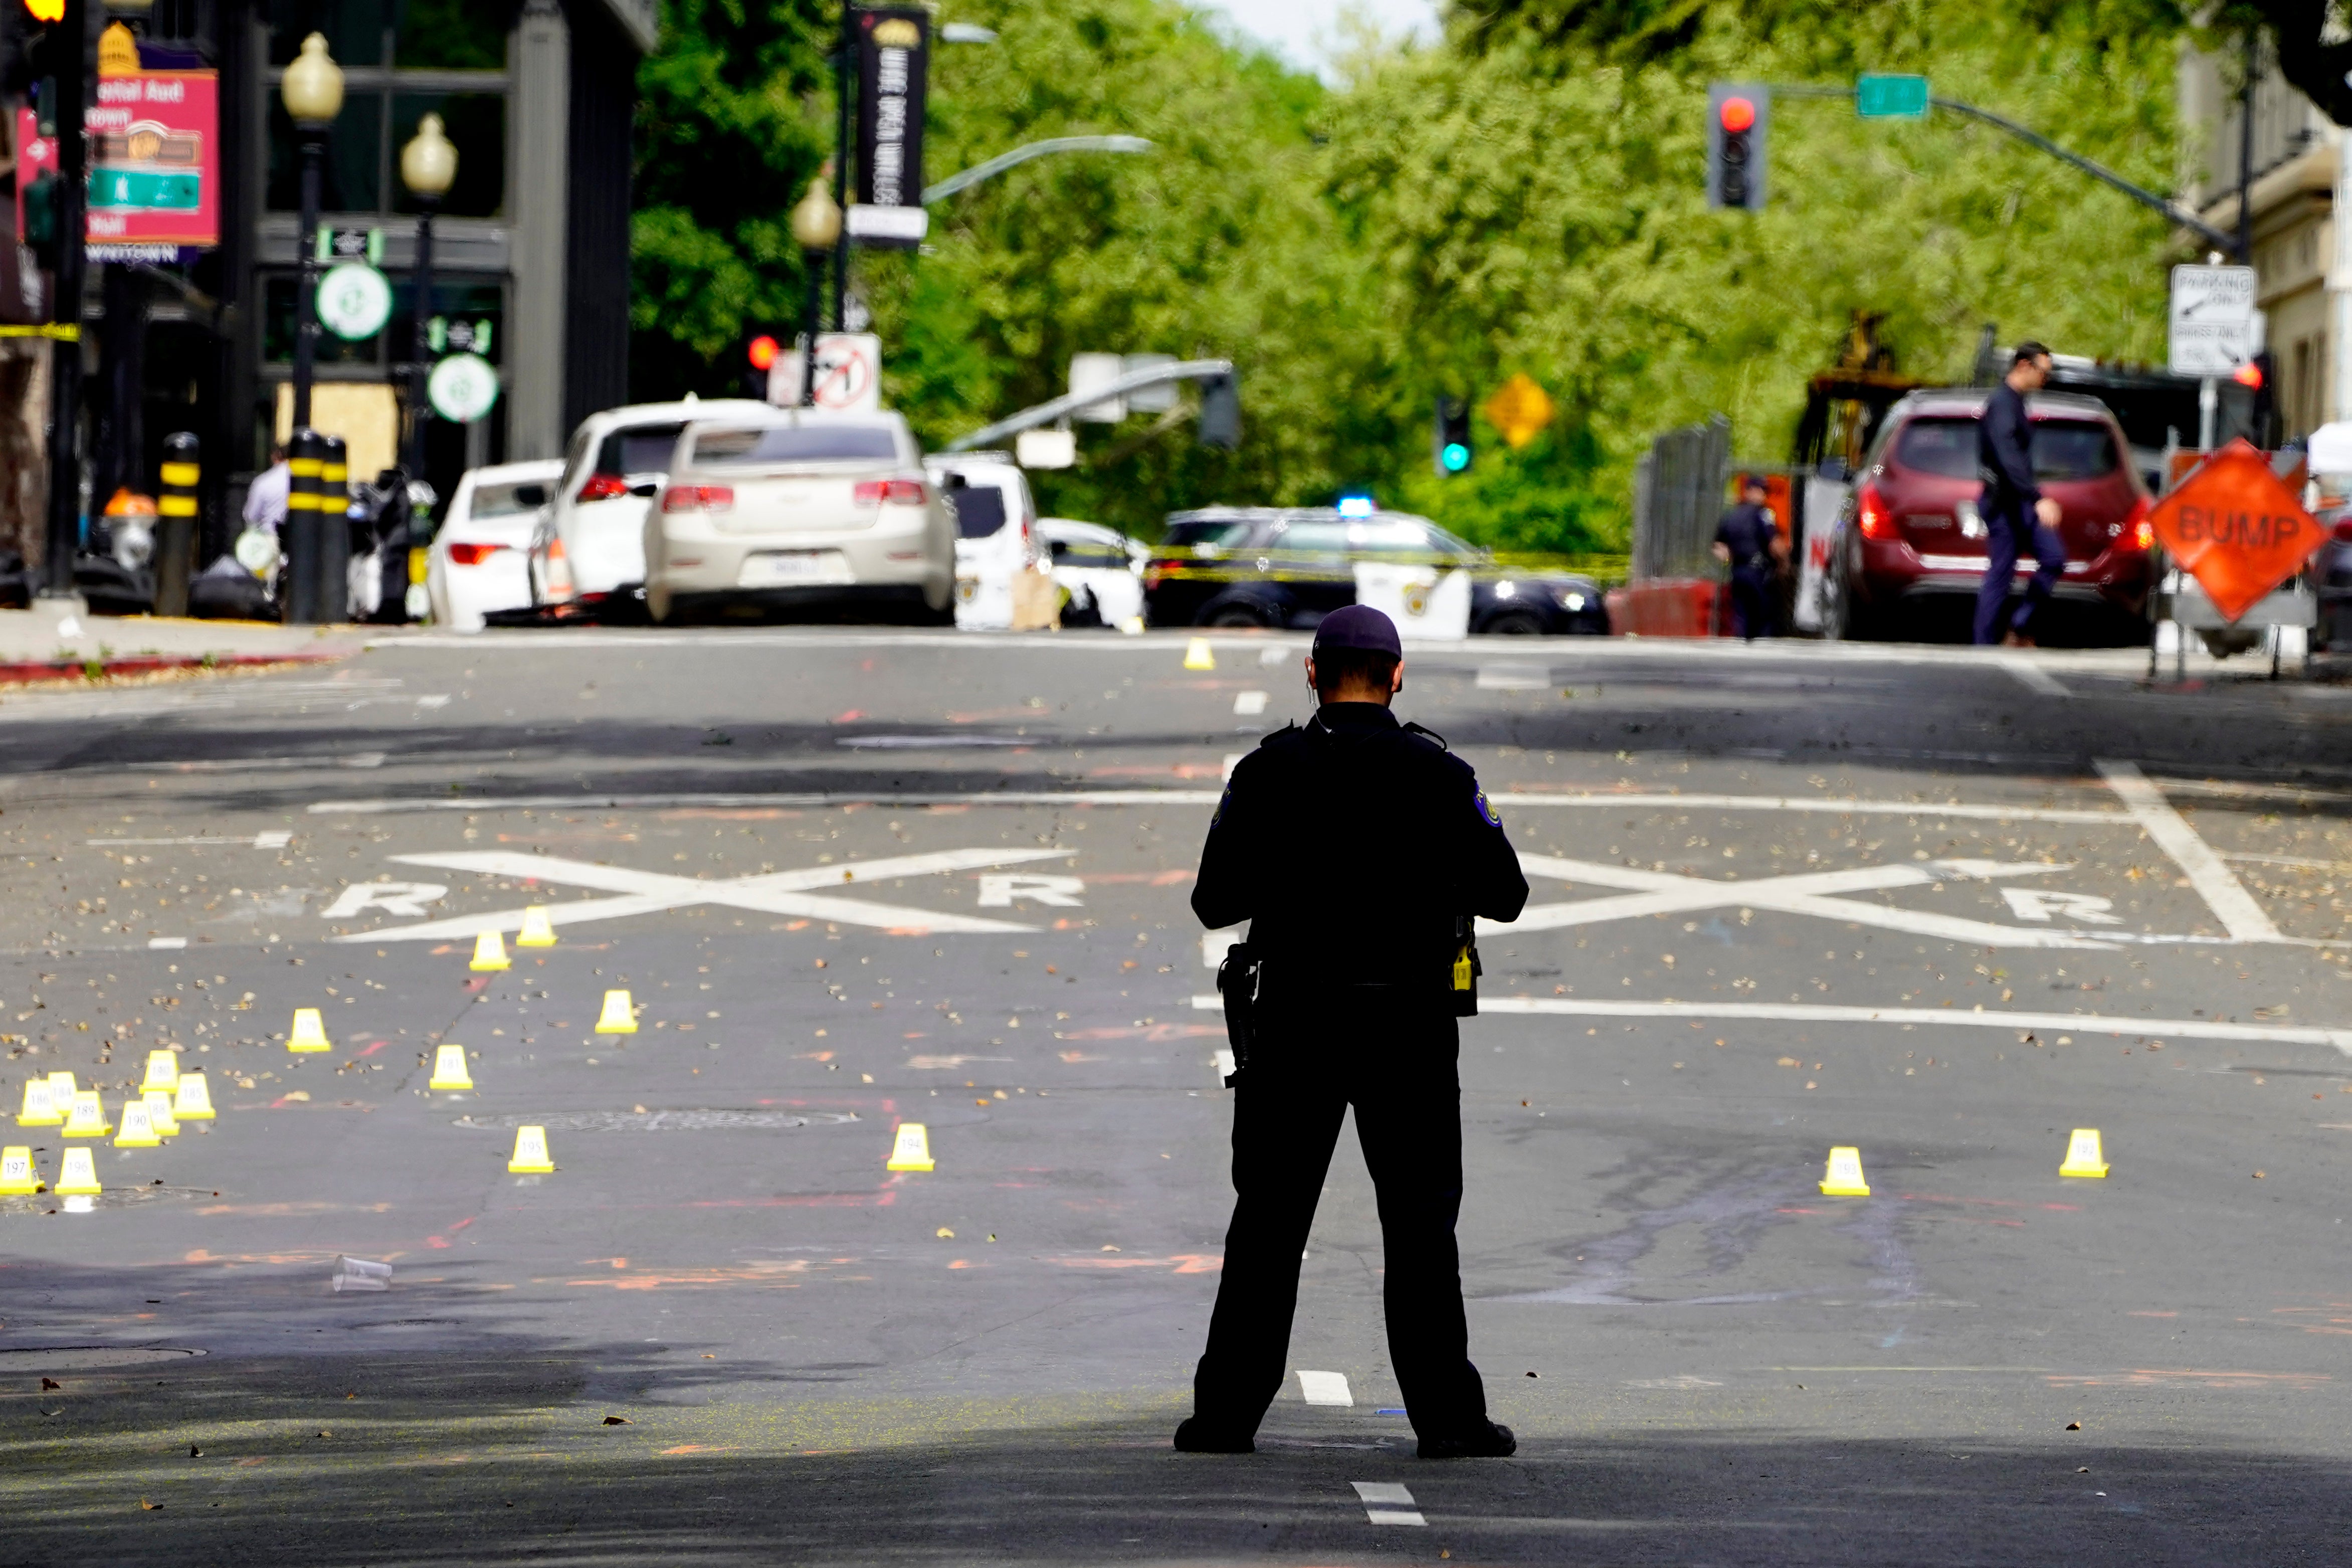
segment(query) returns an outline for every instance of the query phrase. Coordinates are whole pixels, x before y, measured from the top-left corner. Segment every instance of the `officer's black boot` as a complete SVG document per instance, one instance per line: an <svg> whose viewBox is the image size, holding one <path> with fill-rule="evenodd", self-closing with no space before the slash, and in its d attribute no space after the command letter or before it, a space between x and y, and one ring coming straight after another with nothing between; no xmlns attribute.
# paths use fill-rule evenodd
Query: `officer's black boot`
<svg viewBox="0 0 2352 1568"><path fill-rule="evenodd" d="M1177 1451L1199 1453L1245 1454L1255 1452L1253 1434L1231 1426L1217 1426L1196 1415L1181 1422L1174 1434L1173 1446Z"/></svg>
<svg viewBox="0 0 2352 1568"><path fill-rule="evenodd" d="M1482 1426L1457 1434L1423 1438L1418 1447L1417 1457L1427 1459L1477 1458L1505 1458L1515 1454L1517 1447L1515 1436L1507 1426L1486 1420Z"/></svg>

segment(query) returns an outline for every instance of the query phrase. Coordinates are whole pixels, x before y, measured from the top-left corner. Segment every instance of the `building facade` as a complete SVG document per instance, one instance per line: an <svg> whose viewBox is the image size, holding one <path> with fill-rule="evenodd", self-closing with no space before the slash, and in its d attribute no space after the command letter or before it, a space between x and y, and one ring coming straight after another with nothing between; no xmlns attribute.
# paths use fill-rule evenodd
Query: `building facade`
<svg viewBox="0 0 2352 1568"><path fill-rule="evenodd" d="M2273 391L2283 441L2300 439L2322 424L2352 416L2344 351L2352 305L2352 255L2337 258L2338 213L2344 210L2343 133L2266 60L2255 74L2250 117L2242 92L2242 61L2184 49L2177 76L2178 118L2184 153L2179 197L2210 225L2231 233L2238 228L2242 152L2251 151L2248 207L2252 215L2252 261L2276 377Z"/></svg>
<svg viewBox="0 0 2352 1568"><path fill-rule="evenodd" d="M321 226L345 255L373 253L393 290L393 314L378 334L353 342L321 332L311 423L349 441L355 479L394 463L409 395L418 206L398 178L399 153L426 113L439 114L458 153L457 175L435 220L434 302L428 324L434 354L471 350L498 368L501 394L489 415L470 426L427 422L425 474L446 496L466 466L561 453L571 428L588 413L625 400L627 380L631 142L636 65L656 40L655 0L154 0L140 37L144 64L212 68L219 72L221 243L184 266L94 262L86 300L89 486L100 505L117 483L151 487L164 435L192 429L205 447L205 553L226 547L243 487L288 424L298 284L299 144L279 92L284 70L310 33L321 33L345 77L345 101L326 139ZM93 3L93 32L108 19Z"/></svg>

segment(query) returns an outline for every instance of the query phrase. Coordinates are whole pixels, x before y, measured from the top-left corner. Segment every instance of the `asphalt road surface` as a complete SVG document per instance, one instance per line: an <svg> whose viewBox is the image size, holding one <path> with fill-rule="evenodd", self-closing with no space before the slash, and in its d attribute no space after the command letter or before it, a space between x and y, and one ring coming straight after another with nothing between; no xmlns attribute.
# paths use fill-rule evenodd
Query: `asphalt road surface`
<svg viewBox="0 0 2352 1568"><path fill-rule="evenodd" d="M1307 708L1297 638L1217 637L1213 670L1186 669L1183 638L717 630L411 637L331 668L0 700L0 989L12 1111L26 1078L68 1069L115 1110L158 1047L205 1073L219 1115L152 1150L94 1146L101 1196L0 1198L0 1563L2336 1563L2352 1521L2345 1215L2352 1210L2351 690L2240 679L2149 689L2132 656L1521 641L1413 653L1402 705L1476 765L1537 885L1528 916L1486 935L1485 1016L1464 1027L1465 1265L1473 1347L1516 1460L1417 1462L1379 1325L1380 1237L1360 1154L1343 1141L1307 1258L1290 1379L1250 1458L1174 1455L1230 1205L1212 956L1185 903L1200 839L1229 759ZM473 936L549 907L561 940L474 973ZM1859 1149L1870 1197L1818 1192L1831 1148ZM2074 1129L2098 1129L2111 1175L2060 1177ZM933 1172L885 1170L904 1121L927 1127ZM333 1290L339 1256L390 1263L388 1290ZM440 1044L466 1047L474 1091L426 1090ZM522 1124L546 1128L554 1173L508 1173ZM332 1049L297 1056L284 1043L297 1008L320 1008ZM54 1183L66 1139L0 1123ZM596 1033L607 990L629 992L636 1033Z"/></svg>

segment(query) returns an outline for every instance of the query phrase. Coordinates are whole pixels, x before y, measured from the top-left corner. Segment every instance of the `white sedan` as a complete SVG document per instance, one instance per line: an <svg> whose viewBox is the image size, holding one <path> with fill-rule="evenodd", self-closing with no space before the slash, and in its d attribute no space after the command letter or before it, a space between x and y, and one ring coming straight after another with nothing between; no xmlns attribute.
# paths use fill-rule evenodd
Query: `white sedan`
<svg viewBox="0 0 2352 1568"><path fill-rule="evenodd" d="M482 630L486 614L528 608L533 604L526 556L534 531L564 470L562 462L550 459L499 465L467 470L460 479L428 552L426 584L435 623L464 633Z"/></svg>

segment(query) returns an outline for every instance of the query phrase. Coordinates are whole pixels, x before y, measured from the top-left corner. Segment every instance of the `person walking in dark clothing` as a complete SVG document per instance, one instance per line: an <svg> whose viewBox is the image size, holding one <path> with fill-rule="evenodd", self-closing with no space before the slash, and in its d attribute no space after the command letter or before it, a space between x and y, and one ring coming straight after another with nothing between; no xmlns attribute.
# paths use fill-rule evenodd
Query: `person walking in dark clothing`
<svg viewBox="0 0 2352 1568"><path fill-rule="evenodd" d="M1284 1379L1303 1251L1343 1118L1350 1107L1377 1196L1385 1255L1383 1300L1392 1363L1423 1458L1505 1457L1517 1448L1510 1431L1488 1419L1481 1375L1469 1360L1454 1229L1463 1191L1456 1018L1475 1010L1470 916L1515 921L1529 893L1515 853L1472 770L1427 731L1399 722L1389 704L1402 683L1402 652L1393 623L1377 610L1350 605L1322 620L1305 671L1321 703L1306 727L1286 726L1238 763L1208 831L1192 907L1211 929L1251 921L1248 940L1227 963L1256 965L1245 993L1220 975L1231 1014L1251 1000L1254 1022L1235 1076L1232 1176L1237 1194L1206 1347L1196 1370L1194 1414L1174 1434L1178 1450L1244 1454Z"/></svg>
<svg viewBox="0 0 2352 1568"><path fill-rule="evenodd" d="M2045 385L2053 363L2047 348L2030 340L2016 348L2011 370L1991 394L1979 426L1979 513L1987 531L1987 567L1979 589L1974 621L1974 641L1979 645L2034 646L2028 629L2037 610L2049 595L2065 567L2064 548L2055 530L2062 514L2058 502L2040 493L2032 461L2032 427L2025 397ZM2014 570L2023 547L2030 547L2038 563L2022 599L2003 628L1998 625L2013 584Z"/></svg>
<svg viewBox="0 0 2352 1568"><path fill-rule="evenodd" d="M1762 477L1748 474L1742 482L1740 501L1726 510L1719 521L1712 550L1717 559L1731 563L1731 589L1736 634L1748 639L1779 636L1779 576L1789 550L1768 505L1769 489Z"/></svg>

